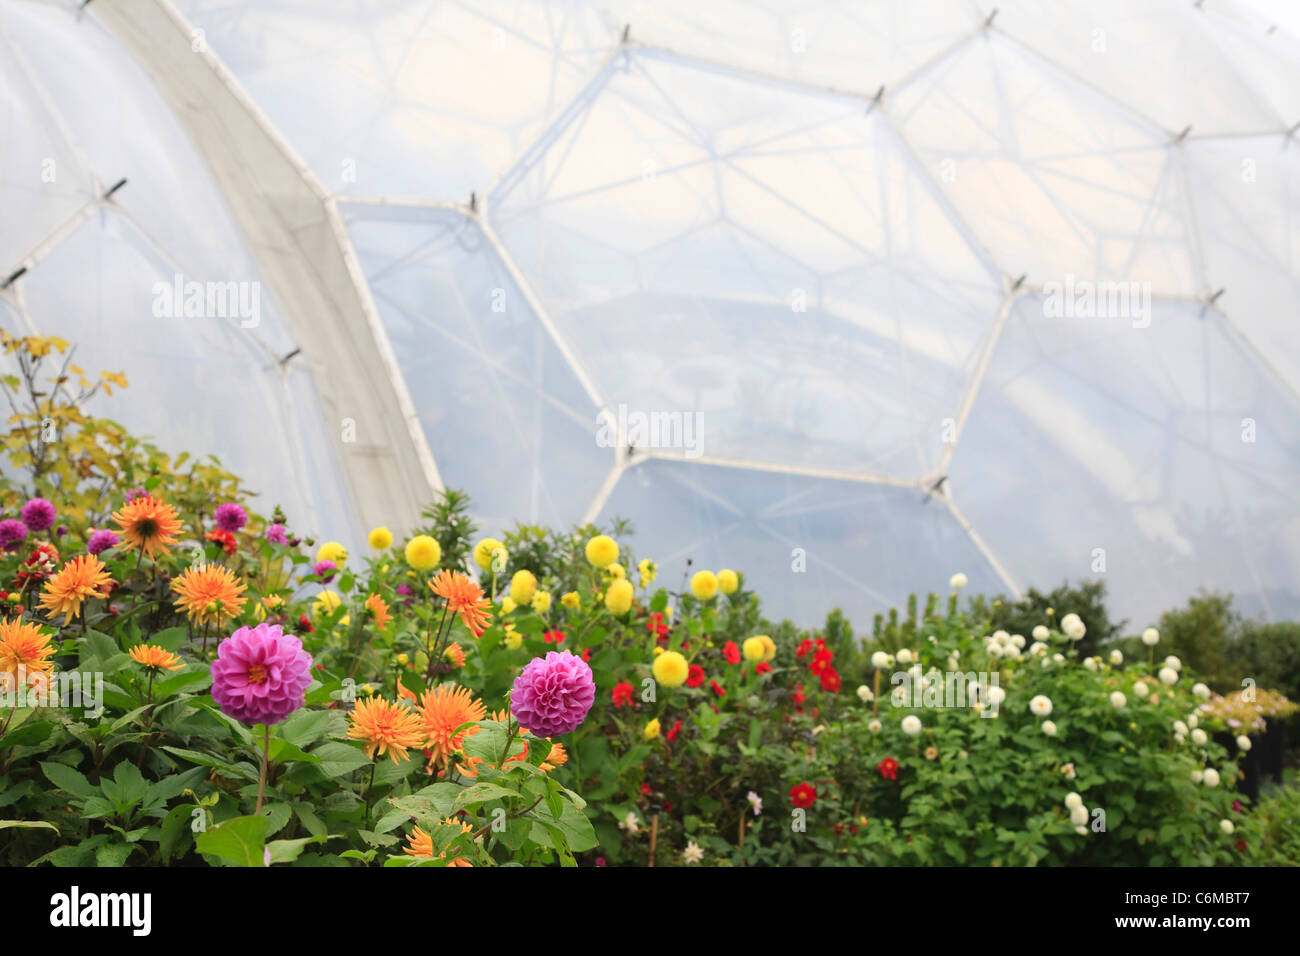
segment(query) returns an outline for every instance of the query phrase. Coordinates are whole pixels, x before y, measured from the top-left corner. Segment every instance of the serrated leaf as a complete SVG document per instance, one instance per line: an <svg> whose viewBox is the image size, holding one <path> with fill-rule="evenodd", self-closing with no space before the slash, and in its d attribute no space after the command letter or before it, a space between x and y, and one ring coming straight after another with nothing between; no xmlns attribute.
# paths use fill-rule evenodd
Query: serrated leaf
<svg viewBox="0 0 1300 956"><path fill-rule="evenodd" d="M270 822L264 816L243 816L228 820L196 836L196 847L200 853L217 857L227 864L250 867L264 867L265 837Z"/></svg>
<svg viewBox="0 0 1300 956"><path fill-rule="evenodd" d="M86 777L74 769L64 764L46 761L41 764L41 768L46 777L59 788L77 797L87 799L101 795L100 789L89 782Z"/></svg>

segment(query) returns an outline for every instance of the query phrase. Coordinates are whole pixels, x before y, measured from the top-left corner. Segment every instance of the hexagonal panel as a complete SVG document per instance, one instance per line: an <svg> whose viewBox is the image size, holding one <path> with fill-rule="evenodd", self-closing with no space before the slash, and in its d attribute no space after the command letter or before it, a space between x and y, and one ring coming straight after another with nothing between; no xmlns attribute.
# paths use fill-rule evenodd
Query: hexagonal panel
<svg viewBox="0 0 1300 956"><path fill-rule="evenodd" d="M199 30L330 192L357 195L402 195L461 199L490 187L593 76L615 38L610 25L589 0L479 0L473 3L384 0L357 5L325 5L307 0L178 0L178 8Z"/></svg>
<svg viewBox="0 0 1300 956"><path fill-rule="evenodd" d="M1165 134L997 33L987 33L939 61L890 97L888 112L995 262L1012 276L1026 275L1031 285L1065 281L1069 275L1093 281L1142 281L1158 293L1190 295L1200 291L1201 283L1193 253L1194 236L1184 191L1180 153Z"/></svg>
<svg viewBox="0 0 1300 956"><path fill-rule="evenodd" d="M492 219L510 252L609 404L643 412L698 412L703 416L703 455L916 479L935 467L942 453L943 420L956 414L1001 299L1000 280L946 216L944 205L880 115L864 115L862 101L774 86L639 51L622 58L588 108L554 136L549 148L490 205Z"/></svg>
<svg viewBox="0 0 1300 956"><path fill-rule="evenodd" d="M475 514L488 532L499 532L519 521L562 524L579 521L614 463L614 448L598 445L596 407L475 223L452 211L346 204L342 208L362 266L444 484L470 492Z"/></svg>

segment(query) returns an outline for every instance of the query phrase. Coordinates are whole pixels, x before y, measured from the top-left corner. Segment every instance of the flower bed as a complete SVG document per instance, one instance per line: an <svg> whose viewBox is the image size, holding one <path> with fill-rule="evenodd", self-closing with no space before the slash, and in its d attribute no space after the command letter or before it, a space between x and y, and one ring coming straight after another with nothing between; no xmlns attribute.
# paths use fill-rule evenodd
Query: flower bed
<svg viewBox="0 0 1300 956"><path fill-rule="evenodd" d="M364 559L355 543L307 541L285 514L257 515L237 479L210 462L174 459L81 412L79 395L33 387L43 366L66 342L4 339L23 374L6 384L20 407L6 447L23 480L2 485L0 669L9 696L0 705L0 804L10 832L4 863L473 866L497 864L824 865L1227 864L1250 861L1263 831L1233 789L1247 737L1216 745L1217 702L1175 656L1157 660L1158 632L1144 633L1145 661L1078 653L1088 629L1078 615L1049 610L1028 636L993 629L983 601L963 602L960 573L946 599L931 595L862 641L836 611L816 633L766 621L741 572L697 570L680 593L660 584L654 561L634 554L623 526L557 532L522 526L500 540L475 537L463 494L447 492L406 537L373 528ZM59 448L42 436L48 419L59 421Z"/></svg>

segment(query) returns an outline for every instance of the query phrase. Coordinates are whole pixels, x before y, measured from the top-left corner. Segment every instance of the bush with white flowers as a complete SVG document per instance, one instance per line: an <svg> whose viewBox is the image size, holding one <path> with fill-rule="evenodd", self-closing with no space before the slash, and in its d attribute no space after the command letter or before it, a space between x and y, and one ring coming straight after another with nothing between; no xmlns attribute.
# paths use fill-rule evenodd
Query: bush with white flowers
<svg viewBox="0 0 1300 956"><path fill-rule="evenodd" d="M1025 638L964 617L953 597L946 614L935 613L920 620L907 639L865 646L859 655L862 676L868 676L892 654L907 668L909 695L868 697L841 712L840 732L799 737L799 727L812 718L796 717L792 752L801 755L791 781L837 779L840 789L824 794L820 783L814 811L838 816L827 846L841 853L841 862L863 865L960 865L1075 864L1098 865L1218 865L1246 861L1238 841L1252 841L1252 823L1233 810L1235 762L1245 752L1241 744L1229 754L1199 727L1193 675L1175 658L1126 664L1122 653L1104 648L1084 659L1075 649L1086 630L1076 614L1024 627L1034 641L1020 654ZM1218 823L1231 818L1237 826L1230 841ZM818 702L823 723L834 704L823 697ZM1092 818L1103 808L1105 823L1094 832ZM851 792L843 787L849 776L856 782Z"/></svg>

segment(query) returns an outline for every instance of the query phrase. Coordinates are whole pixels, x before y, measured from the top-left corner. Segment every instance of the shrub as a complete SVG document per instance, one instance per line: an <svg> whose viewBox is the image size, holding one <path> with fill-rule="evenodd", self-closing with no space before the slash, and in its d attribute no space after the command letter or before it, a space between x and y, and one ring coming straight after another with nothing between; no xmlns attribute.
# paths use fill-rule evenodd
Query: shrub
<svg viewBox="0 0 1300 956"><path fill-rule="evenodd" d="M1064 584L1046 594L1031 588L1023 599L1016 600L1003 596L987 603L988 626L994 630L1002 629L1014 634L1029 635L1034 626L1060 620L1065 613L1076 613L1088 630L1076 649L1084 656L1098 653L1120 635L1126 622L1112 622L1105 604L1105 583L1099 580L1082 582L1076 587ZM976 610L984 611L985 602L977 601Z"/></svg>
<svg viewBox="0 0 1300 956"><path fill-rule="evenodd" d="M1257 824L1257 838L1253 841L1248 841L1248 863L1257 866L1300 866L1300 788L1290 786L1275 788L1265 795L1253 814Z"/></svg>

